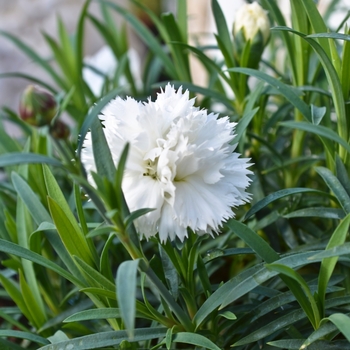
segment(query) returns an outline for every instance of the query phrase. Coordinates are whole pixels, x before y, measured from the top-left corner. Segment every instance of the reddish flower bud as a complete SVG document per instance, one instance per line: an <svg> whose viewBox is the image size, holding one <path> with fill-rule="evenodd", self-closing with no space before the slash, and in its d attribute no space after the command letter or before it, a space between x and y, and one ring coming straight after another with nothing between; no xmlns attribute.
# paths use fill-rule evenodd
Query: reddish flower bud
<svg viewBox="0 0 350 350"><path fill-rule="evenodd" d="M55 100L53 95L49 92L37 86L29 85L25 90L21 98L19 109L19 113L22 120L31 125L40 127L41 126L48 125L52 120L56 114L57 110L57 104Z"/></svg>
<svg viewBox="0 0 350 350"><path fill-rule="evenodd" d="M56 120L50 127L50 135L56 139L66 139L68 138L70 134L70 130L68 126L63 122L60 120Z"/></svg>

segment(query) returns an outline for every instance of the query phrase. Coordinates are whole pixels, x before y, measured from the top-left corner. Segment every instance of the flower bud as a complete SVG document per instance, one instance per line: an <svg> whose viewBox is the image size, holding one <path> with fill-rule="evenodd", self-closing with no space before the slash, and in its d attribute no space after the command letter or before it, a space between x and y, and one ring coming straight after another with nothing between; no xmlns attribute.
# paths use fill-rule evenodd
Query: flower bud
<svg viewBox="0 0 350 350"><path fill-rule="evenodd" d="M247 67L256 68L260 60L263 51L269 39L270 33L270 23L266 11L256 2L242 6L237 12L233 28L234 45L235 56L239 64L242 64ZM243 52L248 40L250 43L250 50L248 59L246 63L241 62Z"/></svg>
<svg viewBox="0 0 350 350"><path fill-rule="evenodd" d="M155 24L151 18L143 8L137 5L133 4L131 6L132 13L133 12L140 21L154 33L152 34L158 34L158 32L157 28ZM162 0L143 0L141 3L158 17L161 15L162 9Z"/></svg>
<svg viewBox="0 0 350 350"><path fill-rule="evenodd" d="M57 110L57 104L55 100L53 95L47 91L42 89L37 86L29 85L25 90L20 100L19 113L22 120L31 125L40 127L41 126L48 125L52 120L56 114Z"/></svg>
<svg viewBox="0 0 350 350"><path fill-rule="evenodd" d="M55 120L55 122L50 127L50 133L53 138L58 139L66 139L69 137L70 133L69 127L68 127L66 123L65 123L60 120Z"/></svg>

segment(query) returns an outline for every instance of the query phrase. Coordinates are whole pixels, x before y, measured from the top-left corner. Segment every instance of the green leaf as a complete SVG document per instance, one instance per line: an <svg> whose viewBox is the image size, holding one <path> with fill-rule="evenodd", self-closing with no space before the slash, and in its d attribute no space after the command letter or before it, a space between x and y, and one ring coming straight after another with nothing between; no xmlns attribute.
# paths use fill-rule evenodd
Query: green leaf
<svg viewBox="0 0 350 350"><path fill-rule="evenodd" d="M86 238L78 224L75 217L62 192L55 178L47 166L43 166L44 177L48 195L48 202L51 215L62 240L68 251L70 251L68 247L74 251L73 255L79 256L87 262L90 261L91 264L94 260L94 256L87 243ZM80 254L73 248L74 244L80 253ZM71 231L64 231L68 229ZM71 238L73 242L70 242Z"/></svg>
<svg viewBox="0 0 350 350"><path fill-rule="evenodd" d="M101 287L85 287L87 288L82 288L78 291L85 293L91 297L91 295L95 295L100 297L104 297L109 299L112 300L116 300L115 292L113 291L107 290ZM94 283L92 276L89 280L90 284L96 285L95 281ZM92 298L91 298L92 300L94 299Z"/></svg>
<svg viewBox="0 0 350 350"><path fill-rule="evenodd" d="M33 342L43 345L49 344L50 342L46 339L35 334L27 332L12 330L0 330L0 337L10 337L20 339L26 339Z"/></svg>
<svg viewBox="0 0 350 350"><path fill-rule="evenodd" d="M334 341L332 342L324 340L322 341L317 341L313 344L311 344L307 346L307 350L349 350L350 348L342 341ZM267 343L268 345L283 349L297 350L304 349L303 346L303 340L301 339L287 339L285 340L281 340L271 341Z"/></svg>
<svg viewBox="0 0 350 350"><path fill-rule="evenodd" d="M112 270L113 268L113 263L112 265L110 261L110 257L111 247L116 244L114 244L114 240L115 236L114 234L110 234L105 243L103 247L102 251L100 255L100 264L99 269L102 275L104 276L111 281L114 281L114 278Z"/></svg>
<svg viewBox="0 0 350 350"><path fill-rule="evenodd" d="M59 167L63 167L62 162L61 164L58 160L43 155L31 153L22 153L12 152L12 153L0 155L0 167L5 167L14 165L35 163L46 164L47 164Z"/></svg>
<svg viewBox="0 0 350 350"><path fill-rule="evenodd" d="M311 292L309 287L303 278L297 272L290 268L281 264L274 263L269 265L268 263L267 268L289 277L298 283L301 287L305 294L305 295L300 294L295 296L296 298L302 308L312 324L315 330L318 328L320 320L320 316L318 308L315 300Z"/></svg>
<svg viewBox="0 0 350 350"><path fill-rule="evenodd" d="M223 311L225 312L221 312L217 315L219 316L229 320L236 320L237 318L237 316L233 313L230 311Z"/></svg>
<svg viewBox="0 0 350 350"><path fill-rule="evenodd" d="M228 71L240 73L256 77L257 78L266 82L275 88L295 107L301 112L305 119L311 122L311 114L310 110L308 106L297 94L293 88L283 83L279 79L274 78L267 74L260 71L248 68L229 68Z"/></svg>
<svg viewBox="0 0 350 350"><path fill-rule="evenodd" d="M70 281L76 285L81 285L81 281L72 275L67 271L51 261L45 258L40 255L18 245L7 241L0 238L0 251L11 255L11 254L31 261L47 268L57 273L63 277Z"/></svg>
<svg viewBox="0 0 350 350"><path fill-rule="evenodd" d="M37 295L34 295L29 285L25 279L23 274L21 270L19 272L19 278L20 288L23 298L24 303L25 303L30 314L30 319L34 326L38 329L44 324L46 320L46 316L42 308L43 306L37 303ZM41 304L43 302L40 300Z"/></svg>
<svg viewBox="0 0 350 350"><path fill-rule="evenodd" d="M161 245L159 245L159 249L161 261L161 266L163 270L165 279L169 289L171 293L175 299L178 299L179 289L179 276L177 271L169 256L168 255Z"/></svg>
<svg viewBox="0 0 350 350"><path fill-rule="evenodd" d="M89 265L84 261L77 256L74 256L74 259L80 269L84 274L86 277L90 282L91 286L101 287L108 291L113 292L115 291L115 285L104 276L98 271L94 268Z"/></svg>
<svg viewBox="0 0 350 350"><path fill-rule="evenodd" d="M62 341L69 340L68 336L63 332L61 330L57 330L52 336L48 337L48 339L50 342L51 343L56 343Z"/></svg>
<svg viewBox="0 0 350 350"><path fill-rule="evenodd" d="M111 331L107 332L101 332L99 333L76 338L72 340L57 343L48 345L40 348L37 350L53 350L70 349L79 350L96 349L101 347L114 346L118 345L124 341L130 341L130 340L126 331ZM148 327L146 328L142 328L136 329L134 335L133 342L143 341L165 337L167 329L162 327Z"/></svg>
<svg viewBox="0 0 350 350"><path fill-rule="evenodd" d="M350 253L350 243L345 243L341 245L333 247L323 251L319 252L313 256L310 257L309 260L320 260L333 257L338 257L344 255L346 255Z"/></svg>
<svg viewBox="0 0 350 350"><path fill-rule="evenodd" d="M280 125L283 126L295 129L298 129L313 133L321 137L332 140L344 147L349 153L350 151L350 147L348 143L343 139L335 132L331 129L327 127L320 125L311 124L304 122L285 121L287 122L281 122Z"/></svg>
<svg viewBox="0 0 350 350"><path fill-rule="evenodd" d="M94 229L88 233L87 237L90 238L97 236L99 236L105 234L109 234L116 231L116 227L114 226L101 226L103 227L99 227L95 229Z"/></svg>
<svg viewBox="0 0 350 350"><path fill-rule="evenodd" d="M338 120L337 127L338 125L338 133L340 137L344 141L348 141L348 132L346 116L345 104L341 85L338 74L334 65L338 56L332 57L333 63L331 59L330 54L329 55L324 51L325 47L322 48L316 41L307 37L303 34L289 28L278 27L274 29L284 30L288 31L292 33L300 36L310 44L314 50L320 60L326 74L328 83L329 83L331 90L336 113ZM340 150L340 155L343 156L342 152ZM307 0L309 3L311 1Z"/></svg>
<svg viewBox="0 0 350 350"><path fill-rule="evenodd" d="M289 189L284 189L273 193L267 196L263 199L259 201L251 207L245 215L243 220L245 221L246 220L265 207L274 201L287 196L296 194L309 192L312 193L324 194L325 193L317 190L305 188L291 188Z"/></svg>
<svg viewBox="0 0 350 350"><path fill-rule="evenodd" d="M350 213L350 197L338 179L333 174L329 169L322 167L316 167L315 169L319 175L323 178L327 185L334 194L338 200L340 204L344 210L346 214Z"/></svg>
<svg viewBox="0 0 350 350"><path fill-rule="evenodd" d="M277 274L274 272L269 272L260 264L259 264L241 273L218 288L202 305L197 312L193 319L197 329L202 323L212 312L220 307L220 305L224 306L244 295L270 278Z"/></svg>
<svg viewBox="0 0 350 350"><path fill-rule="evenodd" d="M180 80L187 81L191 82L191 77L189 65L188 54L184 49L180 49L174 44L180 42L184 42L181 30L177 24L174 17L173 13L163 13L161 16L162 21L168 33L169 38L170 42L167 43L171 52L172 56L174 60L174 66L177 71L177 75ZM178 1L182 2L183 0Z"/></svg>
<svg viewBox="0 0 350 350"><path fill-rule="evenodd" d="M326 258L322 260L318 280L318 293L320 305L320 309L324 316L324 306L326 290L329 281L333 273L336 264L338 260L338 257L334 257L330 258ZM332 235L327 245L326 250L331 249L337 246L345 244L345 240L349 230L350 220L350 212L341 222L336 229Z"/></svg>
<svg viewBox="0 0 350 350"><path fill-rule="evenodd" d="M287 214L284 214L283 217L288 219L292 218L301 217L317 217L329 219L342 219L346 216L345 215L344 211L342 209L330 208L317 207L313 208L306 208L297 210Z"/></svg>
<svg viewBox="0 0 350 350"><path fill-rule="evenodd" d="M133 339L134 335L135 327L136 297L136 291L137 281L136 281L138 265L140 260L138 258L137 260L125 261L120 265L117 271L116 282L116 288L117 298L122 318L125 324L126 329L130 339Z"/></svg>
<svg viewBox="0 0 350 350"><path fill-rule="evenodd" d="M279 256L264 239L245 225L231 218L226 224L227 227L246 243L249 247L253 249L255 253L268 263L271 263L279 259Z"/></svg>
<svg viewBox="0 0 350 350"><path fill-rule="evenodd" d="M11 325L12 327L16 327L16 329L21 330L26 332L27 330L29 333L29 329L24 325L20 322L15 319L16 315L15 314L13 318L10 314L11 313L4 310L0 309L0 315L1 319L5 321Z"/></svg>
<svg viewBox="0 0 350 350"><path fill-rule="evenodd" d="M121 317L120 313L120 309L116 308L98 308L100 309L85 310L81 311L70 316L63 320L64 323L75 322L79 322L89 320L105 319L112 318L119 318Z"/></svg>
<svg viewBox="0 0 350 350"><path fill-rule="evenodd" d="M348 41L350 41L350 35L346 34L339 33L335 32L329 32L327 33L316 33L308 35L307 34L307 38L325 38L338 39Z"/></svg>
<svg viewBox="0 0 350 350"><path fill-rule="evenodd" d="M231 345L233 347L240 346L251 343L254 343L271 334L278 331L286 328L305 318L305 314L303 310L295 310L285 315L278 317L278 316L272 321L256 330L251 332L249 335L242 338L238 341Z"/></svg>
<svg viewBox="0 0 350 350"><path fill-rule="evenodd" d="M16 173L12 171L11 177L14 187L21 199L22 199L33 218L35 222L38 226L45 222L50 223L52 222L51 218L49 214L43 205L40 201L38 197L23 178Z"/></svg>
<svg viewBox="0 0 350 350"><path fill-rule="evenodd" d="M335 313L328 317L328 321L329 319L343 334L350 343L350 317L346 315L339 313Z"/></svg>
<svg viewBox="0 0 350 350"><path fill-rule="evenodd" d="M181 33L182 40L183 42L187 42L188 38L188 27L187 23L188 19L187 6L187 0L179 0L177 3L177 9L176 13L178 22L178 26Z"/></svg>
<svg viewBox="0 0 350 350"><path fill-rule="evenodd" d="M114 183L114 187L116 191L116 195L118 202L118 209L122 211L125 217L130 215L129 209L127 207L122 189L122 182L125 168L129 150L131 144L127 143L126 143L120 156L119 161L117 167L117 171L115 172Z"/></svg>
<svg viewBox="0 0 350 350"><path fill-rule="evenodd" d="M186 312L178 305L173 297L168 290L161 281L151 268L143 260L139 260L139 267L141 271L143 271L154 285L154 286L162 297L165 303L167 304L168 308L172 310L185 329L190 331L194 330L194 326L191 320Z"/></svg>
<svg viewBox="0 0 350 350"><path fill-rule="evenodd" d="M55 200L48 196L48 203L50 212L58 232L64 245L71 256L75 255L80 257L86 262L91 265L95 264L92 256L88 245L77 223L71 221L66 212Z"/></svg>
<svg viewBox="0 0 350 350"><path fill-rule="evenodd" d="M186 332L180 332L173 335L172 340L173 343L179 343L190 344L201 347L206 349L215 350L220 350L220 348L212 342L206 337L202 335L194 333Z"/></svg>
<svg viewBox="0 0 350 350"><path fill-rule="evenodd" d="M223 72L221 67L215 62L211 59L203 52L195 47L181 43L174 43L175 46L175 44L182 47L186 48L196 55L201 62L207 69L211 71L211 73L216 72L230 87L230 80L224 72Z"/></svg>
<svg viewBox="0 0 350 350"><path fill-rule="evenodd" d="M350 196L350 182L348 173L346 168L343 162L341 161L340 157L336 157L336 175L338 179L346 191L349 196Z"/></svg>
<svg viewBox="0 0 350 350"><path fill-rule="evenodd" d="M53 87L42 80L35 76L31 76L31 75L19 72L8 72L6 73L1 73L0 75L0 79L3 78L19 78L31 81L37 85L41 86L53 93L54 95L58 93L57 92Z"/></svg>
<svg viewBox="0 0 350 350"><path fill-rule="evenodd" d="M129 143L126 143L122 152L117 166L117 170L115 174L114 185L115 196L117 201L117 208L121 214L121 218L124 222L132 215L130 212L127 204L125 198L122 188L122 182L128 154L129 148ZM135 247L140 247L140 241L139 236L134 225L131 221L126 227L125 225L125 230L131 241Z"/></svg>
<svg viewBox="0 0 350 350"><path fill-rule="evenodd" d="M318 339L323 339L328 336L334 337L334 334L337 330L337 326L334 324L330 322L325 322L329 319L328 318L324 319L323 319L321 324L319 328L312 333L303 343L300 348L303 349L307 349L311 348L311 345L315 345L318 344ZM330 349L327 347L328 348L323 348L326 350ZM315 347L315 350L316 350L320 349ZM343 349L343 347L340 348Z"/></svg>
<svg viewBox="0 0 350 350"><path fill-rule="evenodd" d="M81 12L78 23L76 33L75 57L76 70L81 77L82 72L84 56L84 35L85 33L84 26L87 15L87 11L91 1L87 0L84 5ZM72 56L74 56L73 54L72 52Z"/></svg>
<svg viewBox="0 0 350 350"><path fill-rule="evenodd" d="M0 281L3 287L4 288L11 299L21 311L24 316L29 320L32 321L31 313L30 312L25 302L19 286L17 282L15 282L11 279L4 276L0 273ZM0 250L2 250L2 246L0 246ZM4 241L4 242L8 243L9 242ZM25 248L19 247L20 248L24 249ZM34 321L33 324L35 324Z"/></svg>
<svg viewBox="0 0 350 350"><path fill-rule="evenodd" d="M275 271L268 271L264 264L258 264L253 267L245 270L218 288L203 304L199 309L193 319L197 329L202 323L211 313L213 311L219 307L223 308L249 292L277 274ZM278 260L278 263L294 269L301 266L306 265L310 263L309 259L316 254L313 252L303 252L284 257ZM294 294L301 292L298 290L292 290ZM311 262L321 261L321 259L315 259ZM288 288L291 288L290 283ZM289 283L286 279L285 282Z"/></svg>
<svg viewBox="0 0 350 350"><path fill-rule="evenodd" d="M109 1L103 1L106 5L110 7L122 15L131 25L134 29L137 34L141 39L154 54L155 55L160 58L168 75L173 79L176 78L176 74L174 70L174 66L172 62L166 53L157 39L148 28L131 13L125 9L116 4Z"/></svg>
<svg viewBox="0 0 350 350"><path fill-rule="evenodd" d="M227 51L230 55L231 62L235 61L234 60L233 55L233 45L232 43L230 34L227 26L226 19L219 4L217 0L213 0L211 1L212 13L213 13L216 26L218 32L218 36L223 44L223 46L227 48Z"/></svg>
<svg viewBox="0 0 350 350"><path fill-rule="evenodd" d="M74 186L74 194L75 204L79 221L80 225L85 236L88 234L88 229L84 214L83 206L81 196L82 198L82 193L79 185L75 183ZM92 242L90 241L88 241L88 244Z"/></svg>
<svg viewBox="0 0 350 350"><path fill-rule="evenodd" d="M47 61L48 60L41 58L38 54L22 41L20 39L13 35L5 31L0 30L0 35L2 35L6 37L12 41L20 50L35 62L42 68L48 72L54 80L59 86L64 87L66 86L66 83L61 78L54 70Z"/></svg>
<svg viewBox="0 0 350 350"><path fill-rule="evenodd" d="M154 208L144 208L136 210L134 212L130 213L130 215L126 217L124 221L125 227L128 227L134 221L138 218L146 214L155 210Z"/></svg>
<svg viewBox="0 0 350 350"><path fill-rule="evenodd" d="M20 285L23 292L22 294L29 310L32 314L38 328L46 321L46 314L44 304L39 289L38 280L33 266L33 262L23 259L22 264L25 279L20 270ZM27 210L24 205L23 201L19 198L17 202L16 225L17 229L18 243L23 247L29 249L29 236L32 230L32 223Z"/></svg>
<svg viewBox="0 0 350 350"><path fill-rule="evenodd" d="M312 123L316 125L317 125L320 123L326 112L326 107L317 107L311 104L311 115Z"/></svg>
<svg viewBox="0 0 350 350"><path fill-rule="evenodd" d="M295 57L294 48L292 44L292 39L287 32L282 31L281 34L284 46L287 51L287 58L289 59L294 83L298 82L297 81L297 57ZM286 23L278 3L274 1L266 0L261 1L265 9L267 9L274 20L279 26L286 26Z"/></svg>
<svg viewBox="0 0 350 350"><path fill-rule="evenodd" d="M115 174L115 166L113 158L108 144L100 122L96 117L92 122L91 129L91 135L94 159L96 166L97 172L101 177L105 177L109 179L109 181L113 181Z"/></svg>
<svg viewBox="0 0 350 350"><path fill-rule="evenodd" d="M232 141L232 143L238 143L243 134L246 130L250 122L259 110L259 107L256 108L247 112L245 111L242 118L241 118L236 127L235 134L236 135Z"/></svg>
<svg viewBox="0 0 350 350"><path fill-rule="evenodd" d="M329 31L320 13L317 8L316 4L311 0L303 0L305 1L301 1L307 14L312 27L315 33L320 33ZM333 58L331 56L331 49L330 44L326 41L324 41L320 40L319 43L327 54L329 58ZM336 63L339 63L339 59L338 57L338 62Z"/></svg>
<svg viewBox="0 0 350 350"><path fill-rule="evenodd" d="M111 91L100 100L97 104L92 107L85 118L84 122L81 128L79 135L79 139L77 147L77 152L78 156L80 156L84 141L87 133L96 117L100 114L101 111L110 101L112 99L117 95L121 93L124 89L120 87L117 87Z"/></svg>

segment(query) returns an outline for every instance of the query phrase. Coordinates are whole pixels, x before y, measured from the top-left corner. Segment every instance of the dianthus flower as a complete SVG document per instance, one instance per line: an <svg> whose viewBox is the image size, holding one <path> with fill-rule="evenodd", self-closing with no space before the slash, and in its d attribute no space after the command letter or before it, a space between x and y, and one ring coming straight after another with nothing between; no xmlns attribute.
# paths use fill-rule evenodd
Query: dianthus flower
<svg viewBox="0 0 350 350"><path fill-rule="evenodd" d="M217 114L209 113L194 106L194 99L189 99L189 91L182 92L182 87L177 90L168 84L153 103L150 99L146 104L130 98L124 100L118 97L110 102L104 109L99 117L104 126L104 131L114 162L118 165L119 158L126 143L130 144L122 185L126 201L131 212L143 208L154 208L155 210L137 219L135 224L140 236L148 238L159 233L160 241L173 240L178 237L182 242L186 236L188 228L200 235L217 233L221 224L226 220L234 216L232 208L249 201L250 195L245 191L251 181L248 176L249 159L239 158L239 154L234 152L236 145L231 144L235 137L233 133L235 124L230 122L228 117L218 118ZM97 170L93 157L91 135L87 134L82 153L82 161L88 172Z"/></svg>

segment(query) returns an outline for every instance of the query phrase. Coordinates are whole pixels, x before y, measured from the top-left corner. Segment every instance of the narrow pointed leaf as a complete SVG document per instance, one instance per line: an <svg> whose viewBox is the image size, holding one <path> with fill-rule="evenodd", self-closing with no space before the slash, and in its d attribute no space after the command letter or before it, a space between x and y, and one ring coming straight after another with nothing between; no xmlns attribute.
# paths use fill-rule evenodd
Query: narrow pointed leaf
<svg viewBox="0 0 350 350"><path fill-rule="evenodd" d="M350 148L349 144L336 133L336 132L329 128L321 125L317 125L304 122L285 121L287 122L281 122L280 125L291 128L303 130L308 132L313 133L321 137L334 141L342 146L349 152L350 152Z"/></svg>
<svg viewBox="0 0 350 350"><path fill-rule="evenodd" d="M51 261L45 258L40 255L18 245L7 241L0 238L0 251L5 253L10 254L26 259L52 270L73 283L77 285L81 285L81 282L67 271Z"/></svg>
<svg viewBox="0 0 350 350"><path fill-rule="evenodd" d="M316 167L315 169L318 173L323 179L325 181L327 185L337 198L340 204L344 210L346 214L350 213L350 197L336 176L334 176L332 172L328 169L324 167Z"/></svg>
<svg viewBox="0 0 350 350"><path fill-rule="evenodd" d="M81 128L79 135L79 139L77 147L77 153L79 157L80 155L86 135L91 126L93 121L100 113L103 108L108 104L110 100L123 91L123 88L119 87L118 87L110 92L105 96L93 107L91 109L87 115Z"/></svg>
<svg viewBox="0 0 350 350"><path fill-rule="evenodd" d="M325 300L326 289L329 281L334 271L335 266L338 260L338 257L333 257L331 258L327 258L322 261L319 273L318 294L322 310L323 311L324 304ZM350 212L339 225L334 232L331 237L327 245L326 250L331 249L337 246L344 244L349 230L350 220Z"/></svg>
<svg viewBox="0 0 350 350"><path fill-rule="evenodd" d="M89 264L93 265L93 259L90 252L89 247L80 230L76 222L74 225L68 217L67 217L66 213L56 201L50 197L48 197L48 203L50 211L52 217L58 232L64 245L71 256L76 255Z"/></svg>
<svg viewBox="0 0 350 350"><path fill-rule="evenodd" d="M256 70L248 68L231 68L227 71L242 73L248 75L253 76L266 82L277 89L289 102L301 112L305 119L311 122L311 114L310 110L308 106L297 94L293 88L285 84L279 80L263 72Z"/></svg>
<svg viewBox="0 0 350 350"><path fill-rule="evenodd" d="M126 331L110 331L108 332L101 332L99 333L76 338L72 340L60 342L58 343L47 345L38 349L39 350L60 350L65 349L84 350L102 348L100 347L114 346L118 345L124 341L130 341L130 340ZM143 341L165 337L167 329L162 327L152 327L150 328L141 328L135 330L135 334L133 340L135 342L139 341Z"/></svg>
<svg viewBox="0 0 350 350"><path fill-rule="evenodd" d="M350 317L344 314L338 313L334 314L333 314L327 318L343 333L343 334L350 343Z"/></svg>
<svg viewBox="0 0 350 350"><path fill-rule="evenodd" d="M4 154L0 155L0 167L13 166L11 165L27 164L36 163L43 164L47 164L59 167L63 167L62 163L55 159L43 155L31 153L21 153L14 152L12 153Z"/></svg>
<svg viewBox="0 0 350 350"><path fill-rule="evenodd" d="M117 298L122 318L125 324L126 329L128 334L131 339L134 337L135 318L136 308L136 299L137 271L139 263L139 260L132 260L130 261L124 261L119 267L117 272L116 281L116 288Z"/></svg>
<svg viewBox="0 0 350 350"><path fill-rule="evenodd" d="M28 209L37 225L39 225L45 222L50 223L52 222L51 218L49 214L43 205L40 201L38 197L33 191L26 181L20 176L17 173L13 172L11 176L13 184L18 194L26 205L27 209Z"/></svg>
<svg viewBox="0 0 350 350"><path fill-rule="evenodd" d="M115 174L115 166L110 149L105 136L103 129L99 120L95 118L92 122L91 129L91 134L93 151L94 159L96 165L97 173L102 177L107 177L111 182L114 178Z"/></svg>
<svg viewBox="0 0 350 350"><path fill-rule="evenodd" d="M172 342L175 343L180 343L189 344L201 347L201 348L213 350L220 350L220 348L207 338L199 334L187 332L180 332L173 335Z"/></svg>
<svg viewBox="0 0 350 350"><path fill-rule="evenodd" d="M323 194L325 193L317 190L305 188L291 188L289 189L284 189L270 194L252 206L252 208L245 214L244 219L245 220L246 220L265 207L274 201L287 196L302 193L308 192L313 193Z"/></svg>
<svg viewBox="0 0 350 350"><path fill-rule="evenodd" d="M10 337L20 339L26 339L33 342L43 345L49 344L50 342L45 338L44 338L32 333L14 330L0 330L0 337Z"/></svg>

